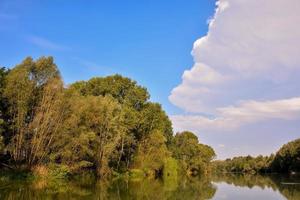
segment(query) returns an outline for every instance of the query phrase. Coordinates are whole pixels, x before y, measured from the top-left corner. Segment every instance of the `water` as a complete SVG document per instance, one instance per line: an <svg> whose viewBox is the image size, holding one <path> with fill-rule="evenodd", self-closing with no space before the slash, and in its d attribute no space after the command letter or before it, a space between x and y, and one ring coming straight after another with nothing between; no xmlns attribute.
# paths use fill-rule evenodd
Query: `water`
<svg viewBox="0 0 300 200"><path fill-rule="evenodd" d="M185 199L195 199L199 200L210 199L251 200L278 200L283 199L296 200L300 200L300 185L295 183L300 183L300 177L295 176L285 177L274 175L270 176L248 175L229 174L216 176L197 178L191 178L169 179L164 181L160 180L133 180L117 179L109 181L98 181L92 178L86 177L78 177L73 181L35 179L31 180L23 180L0 175L0 199L16 200L41 199L82 199L87 200L92 199L107 200L105 199L146 200L176 199L180 200Z"/></svg>
<svg viewBox="0 0 300 200"><path fill-rule="evenodd" d="M216 176L213 179L213 181L218 188L213 198L211 199L230 199L257 200L279 200L283 199L294 200L300 200L300 176L286 176L272 175L266 176L254 175L226 174L228 175Z"/></svg>

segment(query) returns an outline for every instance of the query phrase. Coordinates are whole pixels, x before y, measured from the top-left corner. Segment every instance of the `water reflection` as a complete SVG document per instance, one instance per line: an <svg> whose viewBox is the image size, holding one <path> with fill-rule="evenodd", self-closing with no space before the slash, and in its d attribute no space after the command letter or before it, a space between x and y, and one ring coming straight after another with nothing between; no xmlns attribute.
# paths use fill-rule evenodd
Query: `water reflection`
<svg viewBox="0 0 300 200"><path fill-rule="evenodd" d="M288 184L281 183L292 183L299 182L299 177L293 176L293 177L265 176L244 175L230 174L198 178L185 178L162 180L134 180L118 179L110 181L98 181L91 177L81 177L71 181L55 180L46 180L42 179L27 181L15 180L4 176L0 178L0 199L52 199L119 199L131 200L133 199L140 200L153 199L157 200L164 199L196 199L200 200L205 199L250 199L256 197L256 199L288 199L293 200L300 199L300 185Z"/></svg>
<svg viewBox="0 0 300 200"><path fill-rule="evenodd" d="M212 177L212 181L216 184L218 188L218 192L215 196L216 199L221 199L222 195L226 199L238 199L237 195L238 196L242 196L244 200L253 198L266 200L269 199L277 199L300 200L300 177L295 175L293 176L281 176L277 174L274 174L266 176L259 175L231 174L222 174L220 175Z"/></svg>

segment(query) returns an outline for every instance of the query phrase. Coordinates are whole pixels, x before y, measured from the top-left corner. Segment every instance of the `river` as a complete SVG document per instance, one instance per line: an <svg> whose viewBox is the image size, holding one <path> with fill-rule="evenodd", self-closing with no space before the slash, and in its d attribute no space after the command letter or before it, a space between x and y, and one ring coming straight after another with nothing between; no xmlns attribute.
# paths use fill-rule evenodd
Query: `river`
<svg viewBox="0 0 300 200"><path fill-rule="evenodd" d="M18 178L14 178L6 176L0 176L0 199L9 200L54 199L62 200L75 199L80 199L84 200L95 199L104 200L108 199L119 200L123 199L128 200L151 200L176 199L180 200L189 199L195 199L199 200L210 199L223 200L221 199L236 200L279 200L283 199L294 200L300 200L300 176L288 176L270 175L266 176L256 175L226 174L214 175L209 177L179 178L170 178L164 181L159 179L154 180L126 179L119 178L108 181L98 181L93 178L85 176L83 177L77 177L71 180L66 180L32 179L26 180Z"/></svg>

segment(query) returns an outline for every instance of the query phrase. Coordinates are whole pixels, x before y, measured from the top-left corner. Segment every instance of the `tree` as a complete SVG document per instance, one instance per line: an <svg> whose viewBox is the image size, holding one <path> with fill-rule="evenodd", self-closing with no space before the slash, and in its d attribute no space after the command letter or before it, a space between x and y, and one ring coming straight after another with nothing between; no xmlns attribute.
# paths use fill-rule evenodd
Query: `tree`
<svg viewBox="0 0 300 200"><path fill-rule="evenodd" d="M124 104L137 110L140 110L143 106L148 100L150 96L146 89L146 88L140 86L134 81L130 79L117 74L117 75L108 76L103 78L99 77L93 78L86 82L82 81L74 83L71 87L77 89L82 95L103 96L109 95L116 99L120 104Z"/></svg>
<svg viewBox="0 0 300 200"><path fill-rule="evenodd" d="M123 77L119 75L115 75L102 78L99 77L90 79L89 81L82 81L71 84L70 89L78 91L80 95L102 97L109 96L116 100L121 106L121 111L124 118L125 133L121 135L121 138L112 155L112 158L109 164L114 170L121 171L126 171L133 163L139 143L147 138L149 134L155 131L160 131L166 139L165 143L169 145L172 137L173 137L172 126L168 117L159 104L150 102L148 101L149 95L146 89L140 86L134 81L128 78Z"/></svg>
<svg viewBox="0 0 300 200"><path fill-rule="evenodd" d="M173 155L176 159L180 161L183 169L187 171L188 173L195 174L206 172L208 169L209 162L212 160L215 155L215 154L212 148L208 146L200 144L199 143L197 136L192 133L193 132L184 131L184 132L175 134L174 143L172 149Z"/></svg>
<svg viewBox="0 0 300 200"><path fill-rule="evenodd" d="M122 118L120 106L114 99L108 96L104 97L86 96L82 96L75 94L67 94L66 98L68 99L68 111L69 115L65 121L63 126L55 143L53 151L52 160L58 162L68 165L72 169L76 171L82 168L93 167L97 169L98 175L102 177L107 175L111 172L108 165L111 155L124 132L122 124Z"/></svg>
<svg viewBox="0 0 300 200"><path fill-rule="evenodd" d="M140 115L139 119L138 128L136 136L139 139L143 139L141 138L147 137L148 134L155 130L160 130L166 139L166 144L170 144L171 143L171 139L173 136L172 125L168 117L164 111L162 109L160 104L154 103L148 102L150 103L145 104L144 109L140 112L139 117Z"/></svg>
<svg viewBox="0 0 300 200"><path fill-rule="evenodd" d="M137 153L135 161L135 167L138 168L143 169L148 173L152 173L152 175L156 175L162 174L163 167L166 160L166 159L170 158L170 153L167 148L166 143L165 145L166 140L164 136L161 132L156 130L151 133L139 144Z"/></svg>
<svg viewBox="0 0 300 200"><path fill-rule="evenodd" d="M28 167L43 160L52 141L52 137L56 134L57 129L60 122L58 113L61 113L58 97L64 88L57 68L53 61L53 57L42 57L36 61L33 61L32 58L28 57L23 62L12 69L5 79L5 87L3 93L4 98L6 98L8 102L8 113L10 120L8 121L11 131L8 139L9 141L8 149L17 167L24 164Z"/></svg>
<svg viewBox="0 0 300 200"><path fill-rule="evenodd" d="M172 123L160 104L149 101L150 96L146 89L129 78L118 75L93 78L87 81L79 81L65 88L58 69L54 62L52 57L42 57L36 60L29 57L9 71L0 67L0 162L4 166L33 170L55 166L69 172L79 172L83 170L94 170L101 177L109 176L114 171L122 173L136 167L156 175L162 175L163 169L169 174L177 174L177 166L180 162L186 171L193 173L207 172L211 160L215 154L211 147L199 143L198 139L192 132L184 132L173 137Z"/></svg>
<svg viewBox="0 0 300 200"><path fill-rule="evenodd" d="M279 173L298 172L300 168L300 138L290 142L284 145L278 150L276 154L272 154L269 156L264 156L260 155L256 157L247 156L243 156L235 157L231 159L227 159L223 161L213 161L213 167L216 172L229 172L252 173L263 173L272 172Z"/></svg>
<svg viewBox="0 0 300 200"><path fill-rule="evenodd" d="M272 163L271 162L271 167L273 171L286 173L291 171L295 171L299 172L300 170L300 139L296 139L296 140L290 142L282 146L276 154Z"/></svg>

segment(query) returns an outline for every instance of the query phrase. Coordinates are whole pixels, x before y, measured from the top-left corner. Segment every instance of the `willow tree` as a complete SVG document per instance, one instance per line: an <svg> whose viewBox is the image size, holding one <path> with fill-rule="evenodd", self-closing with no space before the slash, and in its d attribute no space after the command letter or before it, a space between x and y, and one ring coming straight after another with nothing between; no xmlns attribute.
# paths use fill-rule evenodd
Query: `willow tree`
<svg viewBox="0 0 300 200"><path fill-rule="evenodd" d="M124 129L122 123L123 118L121 112L121 108L117 101L108 96L104 97L86 96L79 95L71 89L66 92L67 104L67 117L59 131L59 137L57 137L52 148L51 158L54 162L67 165L72 171L77 172L83 169L90 168L94 168L97 170L97 174L101 177L109 175L111 171L109 167L109 163L111 156L124 133Z"/></svg>
<svg viewBox="0 0 300 200"><path fill-rule="evenodd" d="M63 91L63 84L58 70L51 57L42 57L35 61L32 58L28 57L20 64L13 68L7 76L5 82L5 87L2 95L8 100L8 110L10 130L8 149L17 167L23 164L27 167L30 167L43 161L48 152L47 152L55 134L56 134L62 118L63 108L62 103L60 98Z"/></svg>

